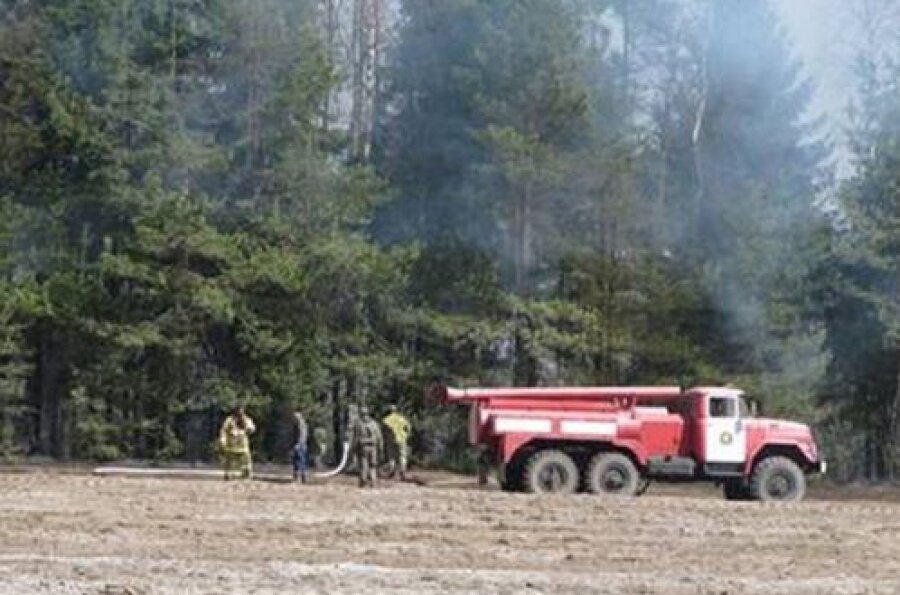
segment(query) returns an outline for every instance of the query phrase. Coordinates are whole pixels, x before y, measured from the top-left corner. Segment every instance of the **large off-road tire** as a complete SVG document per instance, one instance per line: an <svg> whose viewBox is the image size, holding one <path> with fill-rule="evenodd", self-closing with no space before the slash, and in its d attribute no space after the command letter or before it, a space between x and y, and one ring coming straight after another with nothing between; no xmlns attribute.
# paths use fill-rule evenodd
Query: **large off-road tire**
<svg viewBox="0 0 900 595"><path fill-rule="evenodd" d="M640 473L630 458L624 454L612 452L597 453L589 462L586 478L586 487L591 493L612 495L633 496L637 494L640 482Z"/></svg>
<svg viewBox="0 0 900 595"><path fill-rule="evenodd" d="M521 470L517 476L507 476L501 481L499 483L502 490L508 492L523 492L523 481Z"/></svg>
<svg viewBox="0 0 900 595"><path fill-rule="evenodd" d="M524 489L524 466L520 463L516 463L507 466L504 471L500 480L500 485L503 490L509 492L522 492Z"/></svg>
<svg viewBox="0 0 900 595"><path fill-rule="evenodd" d="M750 487L752 496L761 501L793 502L801 500L805 493L806 483L803 471L794 461L789 458L781 456L772 456L764 459L757 463L751 476Z"/></svg>
<svg viewBox="0 0 900 595"><path fill-rule="evenodd" d="M751 486L746 485L742 479L736 479L732 480L726 480L723 484L723 494L726 500L737 501L749 501L755 499L750 487Z"/></svg>
<svg viewBox="0 0 900 595"><path fill-rule="evenodd" d="M552 449L542 450L531 456L525 466L524 475L524 486L527 491L533 493L543 493L566 494L574 493L577 489L579 484L579 474L577 466L571 457L563 451Z"/></svg>

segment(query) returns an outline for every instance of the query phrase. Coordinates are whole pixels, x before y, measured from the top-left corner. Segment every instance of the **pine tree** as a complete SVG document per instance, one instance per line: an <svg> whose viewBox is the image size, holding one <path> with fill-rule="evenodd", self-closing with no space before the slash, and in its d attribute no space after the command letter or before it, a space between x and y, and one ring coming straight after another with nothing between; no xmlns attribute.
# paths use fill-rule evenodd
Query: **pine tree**
<svg viewBox="0 0 900 595"><path fill-rule="evenodd" d="M419 240L440 242L457 238L471 239L489 233L491 223L478 216L480 206L467 196L464 186L474 164L483 158L484 151L475 138L475 132L483 128L484 123L477 110L478 70L476 47L484 29L485 17L482 3L472 0L429 1L423 2L402 2L399 38L389 61L386 104L396 106L379 121L378 142L375 148L376 166L379 172L396 190L397 198L381 209L374 228L378 237L391 242Z"/></svg>

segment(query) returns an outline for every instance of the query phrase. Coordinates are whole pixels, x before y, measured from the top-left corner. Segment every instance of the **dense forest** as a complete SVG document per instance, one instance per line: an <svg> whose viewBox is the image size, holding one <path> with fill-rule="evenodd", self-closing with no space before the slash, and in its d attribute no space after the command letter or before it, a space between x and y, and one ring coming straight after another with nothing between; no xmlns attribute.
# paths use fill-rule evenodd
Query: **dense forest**
<svg viewBox="0 0 900 595"><path fill-rule="evenodd" d="M815 91L776 14L768 3L726 0L0 0L0 457L45 456L63 459L206 458L225 410L243 402L258 422L257 454L275 460L288 456L290 410L301 406L315 426L339 434L348 403L399 403L414 419L416 456L420 461L463 465L468 455L460 412L429 401L422 388L437 377L459 385L733 384L760 398L766 412L813 422L837 479L891 479L900 472L900 177L900 38L860 44L847 144L831 139L807 108ZM834 176L837 154L851 162L849 176Z"/></svg>

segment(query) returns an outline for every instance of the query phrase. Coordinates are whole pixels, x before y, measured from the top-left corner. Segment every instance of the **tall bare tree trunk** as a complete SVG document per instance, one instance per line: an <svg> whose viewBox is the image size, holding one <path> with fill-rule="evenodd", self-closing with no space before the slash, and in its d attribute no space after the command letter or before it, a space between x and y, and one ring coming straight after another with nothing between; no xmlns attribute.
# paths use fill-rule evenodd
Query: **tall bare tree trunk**
<svg viewBox="0 0 900 595"><path fill-rule="evenodd" d="M706 184L703 157L703 144L704 126L708 103L709 87L709 77L708 68L711 39L715 18L715 12L718 5L714 4L709 13L707 31L701 58L701 94L698 102L691 139L695 178L695 188L692 217L694 226L691 237L699 238L699 231L701 223L700 219L706 190Z"/></svg>
<svg viewBox="0 0 900 595"><path fill-rule="evenodd" d="M335 459L340 456L341 452L343 436L345 432L345 428L343 416L343 402L341 398L341 381L335 377L332 381L331 391L332 425L333 434L332 449Z"/></svg>
<svg viewBox="0 0 900 595"><path fill-rule="evenodd" d="M71 418L64 410L66 404L63 396L65 392L61 363L64 359L64 348L59 332L53 328L41 330L39 343L38 366L38 398L37 407L39 415L38 426L38 437L40 452L46 456L65 457L70 453L69 445L63 443L71 438L71 434L64 426Z"/></svg>
<svg viewBox="0 0 900 595"><path fill-rule="evenodd" d="M350 88L351 108L349 127L350 131L351 155L354 161L364 163L369 161L374 140L375 125L381 96L381 80L379 68L384 58L384 48L390 13L384 0L353 0L351 16L351 41L349 50L348 67L351 74Z"/></svg>
<svg viewBox="0 0 900 595"><path fill-rule="evenodd" d="M619 4L619 11L622 22L622 33L623 37L622 48L622 81L625 98L627 102L630 92L630 79L631 57L632 35L632 23L629 6L631 0L621 0Z"/></svg>
<svg viewBox="0 0 900 595"><path fill-rule="evenodd" d="M377 116L379 112L380 90L380 66L382 58L382 54L384 16L382 0L372 0L372 39L371 62L371 82L369 104L370 113L366 133L365 148L364 152L366 161L371 160L371 153L374 142Z"/></svg>
<svg viewBox="0 0 900 595"><path fill-rule="evenodd" d="M528 294L527 280L528 270L530 266L530 218L532 185L529 181L525 181L515 199L513 213L513 244L514 284L516 292L520 297Z"/></svg>
<svg viewBox="0 0 900 595"><path fill-rule="evenodd" d="M365 43L364 18L366 0L353 0L351 40L351 57L352 79L351 83L352 99L350 128L351 146L351 153L354 160L359 162L362 158L363 118L363 105L364 91L363 87Z"/></svg>
<svg viewBox="0 0 900 595"><path fill-rule="evenodd" d="M256 159L259 150L260 140L260 124L259 120L261 84L260 12L254 2L247 4L246 15L249 22L248 41L248 68L246 117L247 121L247 152L245 158L245 164L249 174L257 166Z"/></svg>
<svg viewBox="0 0 900 595"><path fill-rule="evenodd" d="M665 217L665 209L668 199L669 154L672 131L672 107L670 96L674 94L677 81L677 53L671 49L668 53L667 67L668 71L668 83L664 90L663 109L660 125L660 165L657 188L657 202L660 216Z"/></svg>
<svg viewBox="0 0 900 595"><path fill-rule="evenodd" d="M892 480L897 479L900 466L900 352L898 352L898 366L895 390L893 401L891 408L888 428L889 438L888 443L885 448L885 467L887 475L887 479Z"/></svg>
<svg viewBox="0 0 900 595"><path fill-rule="evenodd" d="M524 186L522 196L521 263L522 261L522 278L523 286L519 289L522 295L529 294L528 277L531 267L531 251L532 247L531 232L531 216L533 193L532 183L526 179Z"/></svg>
<svg viewBox="0 0 900 595"><path fill-rule="evenodd" d="M51 342L42 336L40 347L39 362L39 416L38 439L41 453L48 456L55 456L57 452L57 427L59 416L59 400L55 388L56 371L54 365L54 359L50 349Z"/></svg>
<svg viewBox="0 0 900 595"><path fill-rule="evenodd" d="M334 50L338 23L337 16L337 8L335 5L335 0L324 0L325 22L325 42L329 59L334 59ZM331 96L333 91L329 91L325 96L322 109L322 132L327 134L330 128L331 108Z"/></svg>

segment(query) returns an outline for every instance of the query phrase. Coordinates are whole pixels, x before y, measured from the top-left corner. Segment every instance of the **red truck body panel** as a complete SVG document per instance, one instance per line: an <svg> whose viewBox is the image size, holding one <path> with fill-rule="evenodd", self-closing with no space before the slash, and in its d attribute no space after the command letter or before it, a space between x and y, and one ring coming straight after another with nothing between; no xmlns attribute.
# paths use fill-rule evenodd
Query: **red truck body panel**
<svg viewBox="0 0 900 595"><path fill-rule="evenodd" d="M471 403L470 422L470 441L474 444L494 444L502 462L508 462L521 445L533 439L573 441L602 441L633 452L642 464L650 456L675 456L682 450L685 426L683 417L655 404L674 402L684 397L679 387L595 387L575 388L552 388L447 389L447 401ZM655 406L643 406L651 401Z"/></svg>

